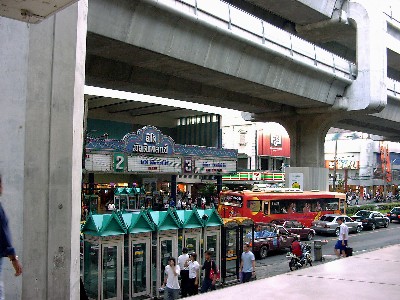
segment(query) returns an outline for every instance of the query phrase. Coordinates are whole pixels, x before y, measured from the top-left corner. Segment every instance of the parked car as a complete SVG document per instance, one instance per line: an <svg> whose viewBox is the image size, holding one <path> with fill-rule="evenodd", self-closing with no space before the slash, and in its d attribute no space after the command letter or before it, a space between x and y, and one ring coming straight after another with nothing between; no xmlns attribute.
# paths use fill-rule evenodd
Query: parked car
<svg viewBox="0 0 400 300"><path fill-rule="evenodd" d="M363 228L368 228L372 230L374 230L378 227L383 227L387 228L389 226L390 220L390 219L379 212L375 211L363 210L359 210L355 215L351 217L356 220L362 222Z"/></svg>
<svg viewBox="0 0 400 300"><path fill-rule="evenodd" d="M311 228L317 233L328 234L334 234L339 237L339 232L340 230L338 222L337 224L337 220L340 216L344 218L344 223L349 227L349 233L352 232L358 233L362 231L363 227L361 222L355 221L346 215L330 214L326 214L321 217L320 220L314 221L313 220Z"/></svg>
<svg viewBox="0 0 400 300"><path fill-rule="evenodd" d="M309 241L313 239L315 235L315 230L312 229L308 227L305 227L303 224L296 220L277 219L272 221L274 224L282 226L288 231L295 234L299 235L301 239L309 240Z"/></svg>
<svg viewBox="0 0 400 300"><path fill-rule="evenodd" d="M292 243L297 235L289 232L283 227L275 224L269 223L256 223L254 235L254 242L252 246L252 249L255 254L262 259L266 258L271 251L280 250L290 249Z"/></svg>
<svg viewBox="0 0 400 300"><path fill-rule="evenodd" d="M387 213L387 216L390 220L391 223L393 220L398 220L396 221L400 222L400 207L393 207L391 211Z"/></svg>

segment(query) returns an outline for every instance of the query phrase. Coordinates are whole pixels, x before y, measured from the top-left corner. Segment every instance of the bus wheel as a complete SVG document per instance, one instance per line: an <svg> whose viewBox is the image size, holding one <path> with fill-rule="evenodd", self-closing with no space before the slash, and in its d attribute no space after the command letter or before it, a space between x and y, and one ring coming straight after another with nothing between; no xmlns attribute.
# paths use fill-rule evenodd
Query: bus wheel
<svg viewBox="0 0 400 300"><path fill-rule="evenodd" d="M262 246L260 250L260 257L261 259L265 259L268 255L268 247L266 246Z"/></svg>

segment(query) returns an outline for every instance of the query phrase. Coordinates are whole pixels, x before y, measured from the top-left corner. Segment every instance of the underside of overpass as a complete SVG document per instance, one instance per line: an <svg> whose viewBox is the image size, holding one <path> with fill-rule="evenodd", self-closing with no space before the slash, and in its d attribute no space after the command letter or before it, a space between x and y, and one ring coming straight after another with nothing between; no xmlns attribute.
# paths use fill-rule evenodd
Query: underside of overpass
<svg viewBox="0 0 400 300"><path fill-rule="evenodd" d="M370 115L329 111L338 97L343 95L349 83L296 63L286 57L267 52L251 44L247 44L228 33L216 30L212 31L199 22L172 14L150 5L145 1L130 2L119 0L111 4L104 0L90 1L88 25L86 72L86 84L91 85L194 102L235 109L256 114L255 119L268 121L268 115L272 120L284 116L296 116L296 118L307 118L298 114L299 110L303 113L308 109L317 108L319 114L325 109L332 117L334 126L383 135L394 141L400 134L396 120L398 113L396 98L388 101L388 107L382 112ZM234 4L281 27L317 44L354 61L356 54L356 31L355 27L343 22L332 21L337 11L342 8L342 1L321 1L319 9L309 5L309 1L295 1L294 9L284 9L285 14L277 10L280 6L274 5L274 1L229 1ZM400 73L397 53L388 49L388 73L396 75Z"/></svg>

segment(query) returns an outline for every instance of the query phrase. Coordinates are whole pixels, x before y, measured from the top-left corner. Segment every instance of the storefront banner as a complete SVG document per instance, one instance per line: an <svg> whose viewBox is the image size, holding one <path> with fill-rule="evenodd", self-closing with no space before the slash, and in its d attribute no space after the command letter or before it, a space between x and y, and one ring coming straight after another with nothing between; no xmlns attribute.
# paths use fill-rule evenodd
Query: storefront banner
<svg viewBox="0 0 400 300"><path fill-rule="evenodd" d="M111 154L86 154L85 163L85 169L88 171L92 171L109 172L113 170L113 155Z"/></svg>
<svg viewBox="0 0 400 300"><path fill-rule="evenodd" d="M178 174L182 173L182 165L181 158L177 157L154 157L148 156L141 155L137 156L128 156L128 172L143 173L173 173Z"/></svg>
<svg viewBox="0 0 400 300"><path fill-rule="evenodd" d="M213 159L196 159L195 161L195 165L194 172L198 174L223 174L236 173L237 161L235 160Z"/></svg>
<svg viewBox="0 0 400 300"><path fill-rule="evenodd" d="M356 170L360 168L360 162L355 160L338 159L336 162L336 167L338 170L343 169L347 169ZM335 161L327 160L325 162L325 167L331 169L329 170L333 170L335 165Z"/></svg>

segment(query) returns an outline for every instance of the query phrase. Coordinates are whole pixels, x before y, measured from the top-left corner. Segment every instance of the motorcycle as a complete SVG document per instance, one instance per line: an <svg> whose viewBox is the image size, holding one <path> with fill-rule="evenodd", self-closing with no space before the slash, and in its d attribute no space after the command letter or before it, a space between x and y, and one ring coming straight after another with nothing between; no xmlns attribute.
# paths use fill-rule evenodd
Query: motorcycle
<svg viewBox="0 0 400 300"><path fill-rule="evenodd" d="M300 269L301 268L308 265L312 266L311 248L310 244L301 244L302 252L303 253L301 257L299 257L291 252L287 253L286 257L289 261L289 267L291 271Z"/></svg>

